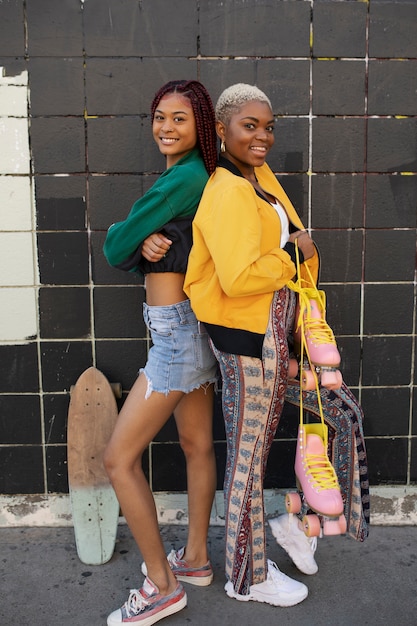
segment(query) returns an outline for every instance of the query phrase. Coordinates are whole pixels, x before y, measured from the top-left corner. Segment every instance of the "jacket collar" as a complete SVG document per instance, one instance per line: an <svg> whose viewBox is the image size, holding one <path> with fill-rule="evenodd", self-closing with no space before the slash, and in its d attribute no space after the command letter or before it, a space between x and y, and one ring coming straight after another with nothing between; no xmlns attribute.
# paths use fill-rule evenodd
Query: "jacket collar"
<svg viewBox="0 0 417 626"><path fill-rule="evenodd" d="M238 168L230 161L221 155L219 155L218 162L218 166L228 170L233 174L242 177L240 178L245 178ZM263 200L269 203L265 196L258 191L255 187L254 188L250 182L251 181L247 181L253 188L257 196Z"/></svg>

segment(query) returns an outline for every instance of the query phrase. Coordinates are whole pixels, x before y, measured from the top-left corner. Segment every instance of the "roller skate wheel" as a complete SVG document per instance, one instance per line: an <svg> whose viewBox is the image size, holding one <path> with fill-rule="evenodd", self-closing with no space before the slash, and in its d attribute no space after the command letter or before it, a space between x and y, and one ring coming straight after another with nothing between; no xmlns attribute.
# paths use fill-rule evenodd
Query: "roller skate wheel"
<svg viewBox="0 0 417 626"><path fill-rule="evenodd" d="M344 515L341 515L337 518L324 518L323 523L323 534L329 536L336 535L345 534L347 529L347 523L346 519Z"/></svg>
<svg viewBox="0 0 417 626"><path fill-rule="evenodd" d="M292 358L289 360L289 364L288 375L289 379L294 379L297 377L298 373L298 363L296 359Z"/></svg>
<svg viewBox="0 0 417 626"><path fill-rule="evenodd" d="M301 509L302 505L301 498L299 494L295 492L288 492L285 497L285 506L288 513L299 513Z"/></svg>
<svg viewBox="0 0 417 626"><path fill-rule="evenodd" d="M341 515L339 518L339 524L340 532L341 534L345 534L347 531L347 521L345 515Z"/></svg>
<svg viewBox="0 0 417 626"><path fill-rule="evenodd" d="M333 390L339 389L341 386L343 381L342 376L339 370L331 370L321 369L321 385L326 388Z"/></svg>
<svg viewBox="0 0 417 626"><path fill-rule="evenodd" d="M316 387L316 379L315 375L312 371L308 369L309 370L303 370L301 374L302 380L302 384L303 390L310 391L314 390Z"/></svg>
<svg viewBox="0 0 417 626"><path fill-rule="evenodd" d="M303 527L304 532L307 537L317 537L320 535L321 527L320 520L318 516L314 514L309 514L304 516L302 521Z"/></svg>

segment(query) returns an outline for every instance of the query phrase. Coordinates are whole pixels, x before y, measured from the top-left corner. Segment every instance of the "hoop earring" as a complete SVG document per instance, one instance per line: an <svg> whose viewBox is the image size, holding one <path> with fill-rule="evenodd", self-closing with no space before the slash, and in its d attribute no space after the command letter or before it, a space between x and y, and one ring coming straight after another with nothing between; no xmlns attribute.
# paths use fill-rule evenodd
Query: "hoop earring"
<svg viewBox="0 0 417 626"><path fill-rule="evenodd" d="M226 146L224 140L221 140L220 152L221 151L223 154L226 150Z"/></svg>

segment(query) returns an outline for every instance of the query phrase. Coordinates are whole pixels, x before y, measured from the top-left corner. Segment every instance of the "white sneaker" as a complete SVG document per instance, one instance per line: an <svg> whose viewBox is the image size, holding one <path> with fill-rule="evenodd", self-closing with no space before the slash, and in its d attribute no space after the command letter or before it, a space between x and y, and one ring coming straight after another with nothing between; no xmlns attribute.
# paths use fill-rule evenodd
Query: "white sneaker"
<svg viewBox="0 0 417 626"><path fill-rule="evenodd" d="M317 537L308 538L303 531L299 528L298 519L295 515L285 514L276 518L268 520L273 535L278 543L288 554L298 569L305 574L311 575L316 573L318 569L314 556L317 546Z"/></svg>
<svg viewBox="0 0 417 626"><path fill-rule="evenodd" d="M267 579L263 582L250 586L250 591L248 595L239 594L234 590L232 582L228 581L225 586L225 590L228 597L234 598L240 601L247 601L251 600L282 607L287 607L295 605L304 600L308 594L308 589L304 584L290 578L281 572L275 563L268 559L268 570Z"/></svg>

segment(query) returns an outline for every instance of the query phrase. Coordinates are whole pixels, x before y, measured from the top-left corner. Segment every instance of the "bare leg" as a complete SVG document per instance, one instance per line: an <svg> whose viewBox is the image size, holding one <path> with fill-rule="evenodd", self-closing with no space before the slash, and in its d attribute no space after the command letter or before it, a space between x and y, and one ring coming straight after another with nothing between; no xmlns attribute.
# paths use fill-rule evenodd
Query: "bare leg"
<svg viewBox="0 0 417 626"><path fill-rule="evenodd" d="M105 453L105 466L115 490L124 516L147 565L149 577L163 595L173 592L177 583L167 561L162 540L160 535L154 498L142 469L142 454L172 413L184 394L178 391L171 392L166 396L160 393L154 392L145 400L147 381L145 375L141 374L132 388L121 411L114 431Z"/></svg>
<svg viewBox="0 0 417 626"><path fill-rule="evenodd" d="M204 565L208 562L207 538L210 516L216 485L216 466L213 443L212 423L213 419L213 384L206 388L202 387L188 394L184 395L174 412L180 439L180 443L186 458L189 519L189 528L186 555L187 562L193 567L199 567Z"/></svg>

